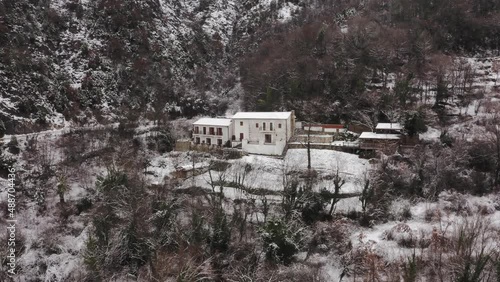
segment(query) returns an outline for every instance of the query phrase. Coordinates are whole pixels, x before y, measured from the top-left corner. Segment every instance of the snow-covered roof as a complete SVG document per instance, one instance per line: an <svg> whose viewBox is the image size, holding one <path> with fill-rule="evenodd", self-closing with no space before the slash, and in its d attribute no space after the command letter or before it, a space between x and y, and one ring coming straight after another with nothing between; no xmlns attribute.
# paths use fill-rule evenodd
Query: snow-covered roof
<svg viewBox="0 0 500 282"><path fill-rule="evenodd" d="M236 119L288 119L291 115L292 112L238 112L231 118Z"/></svg>
<svg viewBox="0 0 500 282"><path fill-rule="evenodd" d="M195 125L203 125L222 126L228 126L231 124L232 120L227 118L202 118L192 124Z"/></svg>
<svg viewBox="0 0 500 282"><path fill-rule="evenodd" d="M371 132L362 132L360 136L359 135L359 139L386 139L395 140L400 139L401 134L382 134Z"/></svg>
<svg viewBox="0 0 500 282"><path fill-rule="evenodd" d="M401 124L399 123L378 123L376 127L377 131L378 129L382 130L386 130L390 129L395 130L402 130L403 128Z"/></svg>

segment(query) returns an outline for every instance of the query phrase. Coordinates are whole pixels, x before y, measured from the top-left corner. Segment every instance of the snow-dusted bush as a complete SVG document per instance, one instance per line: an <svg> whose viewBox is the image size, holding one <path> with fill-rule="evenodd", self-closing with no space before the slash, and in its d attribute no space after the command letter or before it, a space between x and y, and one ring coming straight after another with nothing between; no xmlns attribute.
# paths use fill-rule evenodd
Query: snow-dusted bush
<svg viewBox="0 0 500 282"><path fill-rule="evenodd" d="M352 246L349 237L350 233L350 229L353 227L349 221L345 220L338 220L331 222L318 222L314 227L314 232L308 244L308 256L314 253L327 253L333 250L335 254L341 255L349 251Z"/></svg>
<svg viewBox="0 0 500 282"><path fill-rule="evenodd" d="M282 220L276 220L267 221L260 231L261 237L263 241L263 247L266 254L266 258L270 261L287 265L291 263L295 254L299 252L302 238L302 229L295 229L294 226Z"/></svg>
<svg viewBox="0 0 500 282"><path fill-rule="evenodd" d="M401 199L396 199L391 203L390 210L390 214L392 218L401 221L405 221L411 219L412 217L411 209L410 208L411 204L409 200Z"/></svg>
<svg viewBox="0 0 500 282"><path fill-rule="evenodd" d="M7 142L8 149L9 147L9 152L15 155L19 154L20 152L19 144L17 139L16 136L12 136L9 142L8 144Z"/></svg>
<svg viewBox="0 0 500 282"><path fill-rule="evenodd" d="M172 136L170 132L165 130L161 130L160 132L154 134L147 137L147 145L150 150L155 150L162 154L173 150L175 143L175 141Z"/></svg>

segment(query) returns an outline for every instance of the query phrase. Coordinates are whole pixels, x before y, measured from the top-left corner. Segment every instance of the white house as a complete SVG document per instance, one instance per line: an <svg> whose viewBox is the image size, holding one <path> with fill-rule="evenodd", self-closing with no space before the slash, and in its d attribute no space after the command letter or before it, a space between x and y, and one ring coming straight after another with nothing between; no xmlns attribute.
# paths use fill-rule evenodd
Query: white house
<svg viewBox="0 0 500 282"><path fill-rule="evenodd" d="M241 144L242 150L249 153L271 155L282 155L287 143L293 135L293 130L295 127L295 116L293 111L291 112L237 112L232 118L234 130L233 147Z"/></svg>
<svg viewBox="0 0 500 282"><path fill-rule="evenodd" d="M226 144L231 138L234 134L233 131L232 120L228 118L203 118L193 123L193 143L198 144L215 145L222 146Z"/></svg>

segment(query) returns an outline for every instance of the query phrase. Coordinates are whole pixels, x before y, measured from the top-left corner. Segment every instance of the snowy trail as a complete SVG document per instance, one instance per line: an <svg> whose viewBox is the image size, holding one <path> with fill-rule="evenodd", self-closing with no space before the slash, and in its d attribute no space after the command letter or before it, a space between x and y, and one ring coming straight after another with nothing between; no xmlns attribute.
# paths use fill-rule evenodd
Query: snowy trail
<svg viewBox="0 0 500 282"><path fill-rule="evenodd" d="M87 126L83 127L66 127L58 129L54 129L23 134L6 135L1 138L0 139L3 143L9 143L11 139L14 135L18 140L18 141L25 140L29 137L33 137L35 136L39 137L56 136L60 136L64 134L69 133L72 131L81 130L95 130L112 129L118 127L119 123L112 123L114 124L106 125Z"/></svg>

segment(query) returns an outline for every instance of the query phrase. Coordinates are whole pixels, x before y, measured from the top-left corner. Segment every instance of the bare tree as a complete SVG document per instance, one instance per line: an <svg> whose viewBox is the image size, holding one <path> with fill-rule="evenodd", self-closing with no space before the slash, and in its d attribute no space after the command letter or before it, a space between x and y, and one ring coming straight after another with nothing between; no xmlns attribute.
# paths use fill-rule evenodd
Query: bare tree
<svg viewBox="0 0 500 282"><path fill-rule="evenodd" d="M340 201L340 190L342 187L346 182L345 178L341 177L340 174L339 169L339 165L337 162L337 167L334 174L332 179L334 191L332 195L331 202L331 206L329 211L329 215L332 215L335 209L336 204Z"/></svg>
<svg viewBox="0 0 500 282"><path fill-rule="evenodd" d="M362 125L367 127L372 131L374 131L377 123L377 118L375 113L371 111L367 110L363 110L357 112L355 121L354 122L360 125Z"/></svg>
<svg viewBox="0 0 500 282"><path fill-rule="evenodd" d="M493 61L492 66L492 70L496 73L495 84L494 84L496 87L497 83L498 79L499 81L500 71L500 61L496 60L497 61Z"/></svg>
<svg viewBox="0 0 500 282"><path fill-rule="evenodd" d="M302 200L301 197L303 194L303 187L301 187L299 179L298 172L295 165L291 165L289 162L284 162L281 169L282 185L283 189L282 196L282 201L281 205L285 214L285 218L288 219L291 217L294 211L299 205Z"/></svg>
<svg viewBox="0 0 500 282"><path fill-rule="evenodd" d="M60 175L57 175L57 183L56 187L57 189L57 193L59 197L60 201L61 204L65 203L65 195L69 189L68 178L67 173L63 170L59 170L58 173Z"/></svg>
<svg viewBox="0 0 500 282"><path fill-rule="evenodd" d="M212 205L221 205L224 198L224 185L226 184L227 172L227 168L224 163L217 161L211 160L208 170L209 178L207 182L211 187L212 191L211 197ZM217 192L217 187L219 188Z"/></svg>
<svg viewBox="0 0 500 282"><path fill-rule="evenodd" d="M357 182L362 188L361 197L360 195L359 199L361 203L362 211L363 215L365 215L370 198L370 180L369 176L368 171L364 171L363 176L363 178L358 180Z"/></svg>
<svg viewBox="0 0 500 282"><path fill-rule="evenodd" d="M500 184L500 115L497 115L496 117L490 120L486 127L487 133L486 138L492 145L494 149L495 159L494 183L494 185L498 188Z"/></svg>

